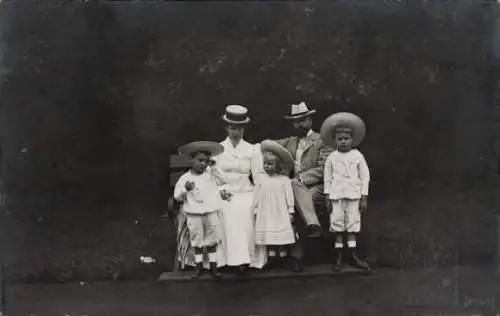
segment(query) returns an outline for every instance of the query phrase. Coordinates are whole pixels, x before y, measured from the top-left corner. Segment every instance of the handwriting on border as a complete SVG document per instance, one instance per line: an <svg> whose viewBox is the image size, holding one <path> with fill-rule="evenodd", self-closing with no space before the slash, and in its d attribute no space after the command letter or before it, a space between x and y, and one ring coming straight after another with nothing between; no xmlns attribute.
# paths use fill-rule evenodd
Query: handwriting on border
<svg viewBox="0 0 500 316"><path fill-rule="evenodd" d="M485 309L486 308L492 311L494 311L496 306L496 301L495 297L491 296L483 296L477 297L465 295L463 302L463 306L468 309L477 308ZM500 316L500 314L497 313L498 316Z"/></svg>

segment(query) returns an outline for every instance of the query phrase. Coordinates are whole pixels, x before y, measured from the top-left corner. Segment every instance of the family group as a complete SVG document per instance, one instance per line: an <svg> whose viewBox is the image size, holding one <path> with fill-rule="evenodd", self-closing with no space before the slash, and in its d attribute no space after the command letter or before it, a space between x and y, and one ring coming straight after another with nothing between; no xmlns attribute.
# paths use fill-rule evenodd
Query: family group
<svg viewBox="0 0 500 316"><path fill-rule="evenodd" d="M221 278L219 267L231 266L238 277L243 276L250 269L274 268L285 265L296 272L302 272L303 238L323 238L326 234L318 218L317 205L326 202L329 213L328 231L332 234L333 270L340 271L344 261L360 269L369 270L370 266L356 255L356 237L361 228L361 215L367 208L370 174L366 160L357 147L365 136L365 123L353 113L342 112L331 115L323 123L319 134L312 130L312 120L316 110L310 110L305 102L291 105L290 115L285 117L294 126L295 135L279 140L265 140L258 144L250 144L243 139L245 126L250 122L247 108L240 105L228 105L222 118L226 126L227 137L223 142L201 141L192 142L180 147L179 152L189 158L191 168L178 179L174 191L174 198L180 205L177 217L177 259L182 268L192 266L196 268L195 279L208 269L214 278Z"/></svg>

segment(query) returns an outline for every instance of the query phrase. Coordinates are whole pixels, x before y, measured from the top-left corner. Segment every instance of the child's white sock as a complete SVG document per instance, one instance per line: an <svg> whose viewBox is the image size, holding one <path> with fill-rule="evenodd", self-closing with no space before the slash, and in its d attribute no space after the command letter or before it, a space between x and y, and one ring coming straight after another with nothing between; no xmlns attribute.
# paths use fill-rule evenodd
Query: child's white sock
<svg viewBox="0 0 500 316"><path fill-rule="evenodd" d="M353 234L348 234L348 239L347 244L349 248L355 248L356 246L356 236Z"/></svg>
<svg viewBox="0 0 500 316"><path fill-rule="evenodd" d="M285 250L280 250L279 256L281 257L279 258L283 258L287 256L287 251Z"/></svg>
<svg viewBox="0 0 500 316"><path fill-rule="evenodd" d="M276 251L274 250L269 250L269 256L271 257L275 257L276 255Z"/></svg>
<svg viewBox="0 0 500 316"><path fill-rule="evenodd" d="M344 244L343 246L343 239L342 235L338 234L336 237L335 244L335 248L343 248Z"/></svg>
<svg viewBox="0 0 500 316"><path fill-rule="evenodd" d="M203 261L203 254L197 254L193 255L195 256L195 263L202 263Z"/></svg>
<svg viewBox="0 0 500 316"><path fill-rule="evenodd" d="M209 252L208 254L209 262L216 262L217 260L216 252Z"/></svg>

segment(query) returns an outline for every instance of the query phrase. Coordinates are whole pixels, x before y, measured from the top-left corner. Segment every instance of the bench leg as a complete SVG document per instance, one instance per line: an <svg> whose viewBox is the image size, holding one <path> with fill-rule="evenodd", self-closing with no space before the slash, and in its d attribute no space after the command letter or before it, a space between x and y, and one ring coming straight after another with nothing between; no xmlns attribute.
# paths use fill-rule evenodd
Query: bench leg
<svg viewBox="0 0 500 316"><path fill-rule="evenodd" d="M5 264L1 264L0 269L0 316L6 316L6 303L7 299L6 294L7 296L6 289L6 275L5 273L6 269Z"/></svg>

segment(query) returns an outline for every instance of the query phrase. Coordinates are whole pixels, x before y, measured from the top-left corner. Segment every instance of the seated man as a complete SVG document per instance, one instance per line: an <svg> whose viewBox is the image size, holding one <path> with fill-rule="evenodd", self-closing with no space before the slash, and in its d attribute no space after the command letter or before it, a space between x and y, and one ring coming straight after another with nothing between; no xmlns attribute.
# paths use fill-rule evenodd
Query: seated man
<svg viewBox="0 0 500 316"><path fill-rule="evenodd" d="M307 229L307 236L310 238L317 238L322 236L321 226L315 208L315 204L324 204L323 185L324 178L323 173L324 166L326 159L333 149L327 146L321 139L320 135L312 130L312 120L311 115L315 113L315 110L309 110L306 104L302 102L303 103L291 105L291 115L284 118L291 121L296 132L296 135L283 139L277 140L277 142L289 150L295 160L295 166L293 174L292 186L295 199L295 206ZM297 259L294 269L298 272L302 270L300 263L303 255L303 242L301 237L292 251L292 256ZM303 234L299 233L299 237Z"/></svg>
<svg viewBox="0 0 500 316"><path fill-rule="evenodd" d="M306 224L308 232L308 237L321 237L321 227L314 207L315 203L321 203L324 201L323 190L323 170L326 159L333 149L324 144L319 134L312 130L312 120L311 115L315 113L315 110L309 110L304 102L291 106L291 115L284 117L291 121L297 135L276 141L290 151L295 160L294 177L292 185L296 201L296 208Z"/></svg>

